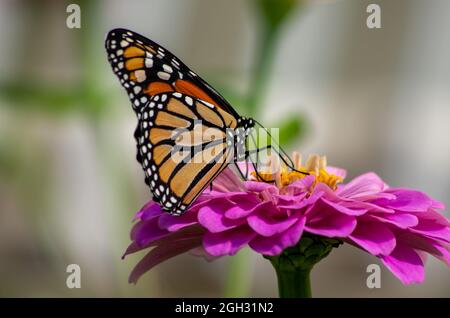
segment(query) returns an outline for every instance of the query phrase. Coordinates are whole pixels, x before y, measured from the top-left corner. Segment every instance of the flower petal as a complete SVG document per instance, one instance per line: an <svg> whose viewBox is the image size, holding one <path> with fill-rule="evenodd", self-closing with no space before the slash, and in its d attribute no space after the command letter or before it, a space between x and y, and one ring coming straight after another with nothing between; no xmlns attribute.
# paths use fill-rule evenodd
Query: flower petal
<svg viewBox="0 0 450 318"><path fill-rule="evenodd" d="M357 199L368 198L386 189L387 187L383 181L374 173L370 172L357 177L350 182L338 188L336 192L337 195L347 198Z"/></svg>
<svg viewBox="0 0 450 318"><path fill-rule="evenodd" d="M270 237L276 234L281 233L285 231L290 227L297 222L300 216L298 212L288 217L285 215L281 216L271 213L277 207L273 207L273 209L267 211L259 209L258 212L254 213L247 218L248 225L257 233L262 236ZM281 211L277 214L284 214Z"/></svg>
<svg viewBox="0 0 450 318"><path fill-rule="evenodd" d="M399 279L405 284L420 283L425 279L424 265L422 260L418 253L412 248L411 248L406 245L399 242L393 252L389 255L383 255L380 257L382 261L389 270Z"/></svg>
<svg viewBox="0 0 450 318"><path fill-rule="evenodd" d="M158 224L161 229L169 230L167 231L173 232L177 231L183 228L193 224L197 223L197 215L198 214L193 211L189 211L189 212L184 214L180 216L174 216L167 213L163 214L159 218Z"/></svg>
<svg viewBox="0 0 450 318"><path fill-rule="evenodd" d="M450 266L450 246L448 245L423 236L406 231L402 231L396 234L397 240L400 241L405 242L405 244L417 250L421 250L430 254L439 259L445 263Z"/></svg>
<svg viewBox="0 0 450 318"><path fill-rule="evenodd" d="M293 209L298 210L303 208L309 205L313 204L320 198L324 195L324 192L320 191L316 191L313 193L308 197L304 199L297 202L287 203L289 202L280 202L277 204L278 208L283 209ZM305 197L300 197L303 198Z"/></svg>
<svg viewBox="0 0 450 318"><path fill-rule="evenodd" d="M213 188L214 191L223 192L229 192L242 191L245 189L243 183L239 177L229 168L225 168L214 180L212 184Z"/></svg>
<svg viewBox="0 0 450 318"><path fill-rule="evenodd" d="M243 208L239 205L236 205L230 208L225 211L225 217L226 217L233 220L237 219L244 218L258 210L263 210L273 208L273 203L270 201L265 201L257 204L253 207L248 206Z"/></svg>
<svg viewBox="0 0 450 318"><path fill-rule="evenodd" d="M320 199L322 201L331 207L342 213L349 215L358 216L365 214L368 210L364 208L350 208L346 206L345 207L345 202L335 203L331 201L324 198Z"/></svg>
<svg viewBox="0 0 450 318"><path fill-rule="evenodd" d="M284 232L275 235L270 237L257 236L249 242L249 246L255 251L264 255L269 255L274 256L280 254L284 249L288 247L293 246L298 243L302 235L304 229L305 219L306 218L302 217L293 225L289 229Z"/></svg>
<svg viewBox="0 0 450 318"><path fill-rule="evenodd" d="M392 224L400 228L404 229L416 226L419 223L419 219L414 215L406 213L394 213L396 214L388 213L374 213L369 216L372 218L379 221Z"/></svg>
<svg viewBox="0 0 450 318"><path fill-rule="evenodd" d="M359 221L356 228L349 237L352 241L370 253L374 255L389 255L394 249L396 245L396 240L394 235L392 231L385 225L381 223L369 222L363 222Z"/></svg>
<svg viewBox="0 0 450 318"><path fill-rule="evenodd" d="M251 192L256 192L258 193L264 191L268 191L271 193L278 193L278 189L275 185L264 182L251 181L248 181L244 182L246 189Z"/></svg>
<svg viewBox="0 0 450 318"><path fill-rule="evenodd" d="M356 221L355 217L341 213L323 202L320 201L310 208L306 213L307 221L306 220L305 230L311 233L329 237L346 237L356 228Z"/></svg>
<svg viewBox="0 0 450 318"><path fill-rule="evenodd" d="M425 236L444 241L450 244L450 228L447 226L440 223L436 220L430 219L425 219L419 218L419 224L416 226L410 229L412 232L421 234Z"/></svg>
<svg viewBox="0 0 450 318"><path fill-rule="evenodd" d="M131 273L129 277L129 283L136 283L141 276L155 266L164 261L177 255L184 253L201 245L201 238L194 238L194 239L175 241L170 242L163 246L158 246L152 249L134 268Z"/></svg>
<svg viewBox="0 0 450 318"><path fill-rule="evenodd" d="M213 256L233 255L235 254L252 239L256 236L256 233L247 226L241 226L241 227L232 229L224 232L214 233L208 232L204 235L203 240L203 246L207 253Z"/></svg>
<svg viewBox="0 0 450 318"><path fill-rule="evenodd" d="M216 233L225 231L245 223L245 219L238 219L234 220L225 217L224 212L229 209L235 206L229 200L221 199L216 200L212 201L207 205L200 208L198 214L198 222L209 231L213 233Z"/></svg>
<svg viewBox="0 0 450 318"><path fill-rule="evenodd" d="M390 189L385 192L387 193L394 194L396 198L391 200L387 199L379 199L372 201L372 203L378 205L393 209L398 211L413 212L426 212L433 204L433 202L428 196L421 192L407 189Z"/></svg>
<svg viewBox="0 0 450 318"><path fill-rule="evenodd" d="M297 193L299 191L304 191L309 189L314 184L315 180L315 176L313 175L308 175L303 178L292 183L286 186L286 190L291 191L293 191L293 193Z"/></svg>
<svg viewBox="0 0 450 318"><path fill-rule="evenodd" d="M149 244L153 241L157 240L169 234L167 230L160 228L158 224L158 218L151 219L140 221L134 225L131 231L130 235L132 240L137 243L138 246L145 246Z"/></svg>
<svg viewBox="0 0 450 318"><path fill-rule="evenodd" d="M444 203L441 202L436 200L432 199L432 208L436 209L443 210L446 208Z"/></svg>
<svg viewBox="0 0 450 318"><path fill-rule="evenodd" d="M145 220L158 216L164 213L160 207L160 205L151 200L150 201L146 203L136 215L135 214L134 220L140 219Z"/></svg>

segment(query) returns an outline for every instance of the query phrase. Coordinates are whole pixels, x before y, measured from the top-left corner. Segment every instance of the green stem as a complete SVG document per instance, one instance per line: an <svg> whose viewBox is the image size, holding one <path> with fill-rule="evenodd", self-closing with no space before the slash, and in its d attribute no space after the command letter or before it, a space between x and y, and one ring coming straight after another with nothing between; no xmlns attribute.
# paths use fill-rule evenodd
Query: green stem
<svg viewBox="0 0 450 318"><path fill-rule="evenodd" d="M276 271L278 282L279 298L312 298L311 288L310 275L311 269L304 270L286 271L281 270L276 268Z"/></svg>
<svg viewBox="0 0 450 318"><path fill-rule="evenodd" d="M330 253L332 249L338 247L342 242L338 239L326 238L305 233L298 243L294 246L286 249L280 254L275 256L263 256L270 261L275 269L278 281L279 298L312 298L311 287L310 274L313 267Z"/></svg>

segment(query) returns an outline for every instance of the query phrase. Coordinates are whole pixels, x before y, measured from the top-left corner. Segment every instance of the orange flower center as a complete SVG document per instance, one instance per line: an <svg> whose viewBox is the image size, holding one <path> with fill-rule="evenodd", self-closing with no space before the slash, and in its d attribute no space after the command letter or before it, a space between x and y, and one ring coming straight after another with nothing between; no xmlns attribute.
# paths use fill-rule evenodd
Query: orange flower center
<svg viewBox="0 0 450 318"><path fill-rule="evenodd" d="M301 156L298 152L293 154L294 168L299 171L293 171L284 166L281 166L278 161L278 158L272 157L270 164L270 169L261 171L257 175L255 171L251 173L255 181L274 182L280 189L294 182L302 179L308 175L300 172L306 172L315 176L315 180L314 185L318 183L324 183L334 190L336 189L339 183L343 182L343 178L339 176L327 172L326 167L326 157L315 155L310 155L304 166L301 163Z"/></svg>

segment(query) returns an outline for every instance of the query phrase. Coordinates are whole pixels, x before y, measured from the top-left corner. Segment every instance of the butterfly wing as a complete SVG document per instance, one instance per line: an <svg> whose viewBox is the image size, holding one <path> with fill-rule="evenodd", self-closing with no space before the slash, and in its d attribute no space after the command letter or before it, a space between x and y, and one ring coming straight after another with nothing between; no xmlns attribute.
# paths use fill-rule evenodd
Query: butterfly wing
<svg viewBox="0 0 450 318"><path fill-rule="evenodd" d="M145 37L129 30L123 29L114 29L108 33L105 43L109 61L113 69L114 73L118 76L121 83L127 91L135 110L138 109L147 102L149 96L153 96L165 92L177 92L196 97L223 109L237 118L240 117L229 103L214 89L205 81L189 68L169 51L156 43Z"/></svg>
<svg viewBox="0 0 450 318"><path fill-rule="evenodd" d="M236 119L223 110L201 100L178 92L158 94L152 97L149 103L144 106L139 124L138 150L141 157L147 181L154 196L154 200L160 203L161 207L172 214L178 215L182 214L212 180L223 170L233 157L233 148L228 146L228 141L226 128L236 128Z"/></svg>
<svg viewBox="0 0 450 318"><path fill-rule="evenodd" d="M233 148L229 146L227 138L227 128L235 129L239 116L223 97L170 52L147 38L128 30L116 29L109 32L105 44L112 69L127 92L139 120L135 133L138 148L137 159L141 164L146 174L146 183L150 186L155 201L159 202L162 208L172 214L181 215L212 180L223 170L233 157Z"/></svg>

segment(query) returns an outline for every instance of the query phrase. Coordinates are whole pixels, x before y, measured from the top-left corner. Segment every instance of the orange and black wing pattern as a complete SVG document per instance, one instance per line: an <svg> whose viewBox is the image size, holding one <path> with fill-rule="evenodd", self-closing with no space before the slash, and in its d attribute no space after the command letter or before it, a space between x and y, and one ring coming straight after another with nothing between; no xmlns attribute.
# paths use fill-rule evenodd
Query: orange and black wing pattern
<svg viewBox="0 0 450 318"><path fill-rule="evenodd" d="M105 43L110 63L114 72L127 92L138 119L138 125L135 134L138 149L137 158L145 172L146 183L150 186L154 200L160 204L163 209L174 215L181 215L233 158L233 147L230 147L230 139L227 135L229 129L234 129L238 126L239 116L224 98L170 52L148 39L131 31L120 29L109 31Z"/></svg>
<svg viewBox="0 0 450 318"><path fill-rule="evenodd" d="M138 147L147 181L154 196L154 200L160 203L161 207L172 214L178 215L184 213L189 206L203 190L226 166L232 160L233 150L227 143L226 127L236 128L236 120L228 113L200 99L176 92L159 94L152 97L149 104L144 107L140 124L140 137L138 137Z"/></svg>
<svg viewBox="0 0 450 318"><path fill-rule="evenodd" d="M160 93L177 92L196 97L223 109L235 117L240 117L228 102L215 90L169 51L161 46L137 33L124 29L114 29L108 33L105 44L108 55L108 59L114 72L118 77L122 85L127 91L136 111L147 102L149 96L153 96Z"/></svg>

